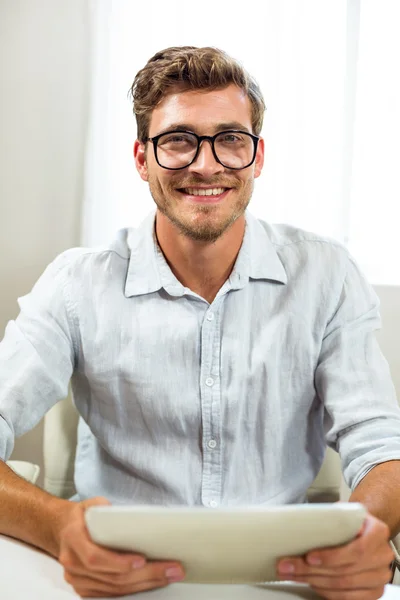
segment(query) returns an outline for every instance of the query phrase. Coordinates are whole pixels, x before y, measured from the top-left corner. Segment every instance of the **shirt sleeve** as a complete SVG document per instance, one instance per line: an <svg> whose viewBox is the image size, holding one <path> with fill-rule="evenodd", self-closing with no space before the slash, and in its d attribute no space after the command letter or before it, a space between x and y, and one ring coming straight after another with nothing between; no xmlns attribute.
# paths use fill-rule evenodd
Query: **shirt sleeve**
<svg viewBox="0 0 400 600"><path fill-rule="evenodd" d="M391 460L400 460L400 411L388 364L381 351L374 332L381 327L378 297L351 257L347 254L347 269L336 311L327 325L315 374L315 385L318 395L324 403L325 411L324 423L327 443L340 454L344 478L348 486L353 490L367 473L377 464Z"/></svg>
<svg viewBox="0 0 400 600"><path fill-rule="evenodd" d="M75 364L75 346L72 307L68 292L68 276L71 254L70 250L58 256L46 269L29 294L18 299L20 312L17 318L7 324L4 337L0 345L0 460L8 460L14 447L14 440L34 427L48 410L61 399L67 396L69 383Z"/></svg>

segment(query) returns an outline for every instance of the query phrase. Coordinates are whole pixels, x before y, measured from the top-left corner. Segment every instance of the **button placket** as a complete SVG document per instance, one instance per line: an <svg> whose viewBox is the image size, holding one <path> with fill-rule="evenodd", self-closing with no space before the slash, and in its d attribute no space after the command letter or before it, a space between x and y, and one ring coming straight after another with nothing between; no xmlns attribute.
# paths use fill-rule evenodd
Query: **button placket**
<svg viewBox="0 0 400 600"><path fill-rule="evenodd" d="M203 426L202 431L203 464L202 477L202 504L213 509L218 506L221 495L221 457L220 448L212 432L219 432L220 428L219 416L220 410L219 360L221 341L221 335L218 314L218 306L221 302L222 298L217 304L213 303L213 310L206 313L201 332L201 364L200 375L202 383L200 387L201 397L202 421ZM219 410L214 410L217 405Z"/></svg>

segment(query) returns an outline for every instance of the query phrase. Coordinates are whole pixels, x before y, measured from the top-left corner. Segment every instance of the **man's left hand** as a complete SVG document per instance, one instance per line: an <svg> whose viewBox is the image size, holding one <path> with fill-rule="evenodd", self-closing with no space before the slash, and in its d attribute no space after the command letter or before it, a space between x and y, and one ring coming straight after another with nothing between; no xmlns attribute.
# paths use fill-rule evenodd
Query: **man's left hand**
<svg viewBox="0 0 400 600"><path fill-rule="evenodd" d="M385 584L390 582L392 577L390 565L394 558L394 553L389 543L390 533L388 526L380 520L368 514L362 528L355 539L346 545L336 547L313 550L304 556L282 558L278 563L278 574L280 579L309 584L321 597L330 600L376 600L383 595ZM284 570L285 563L288 570Z"/></svg>

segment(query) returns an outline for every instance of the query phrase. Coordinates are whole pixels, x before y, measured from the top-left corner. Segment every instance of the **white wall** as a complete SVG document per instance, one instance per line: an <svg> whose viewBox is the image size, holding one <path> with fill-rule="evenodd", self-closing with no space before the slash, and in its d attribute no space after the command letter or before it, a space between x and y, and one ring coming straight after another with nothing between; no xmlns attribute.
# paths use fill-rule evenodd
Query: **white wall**
<svg viewBox="0 0 400 600"><path fill-rule="evenodd" d="M47 264L61 251L79 244L80 209L83 187L83 164L84 142L86 136L88 80L88 18L85 0L69 0L65 2L50 0L0 0L0 252L0 340L3 336L5 324L18 313L16 298L28 292ZM38 426L34 431L17 441L13 458L27 458L42 464L42 427Z"/></svg>
<svg viewBox="0 0 400 600"><path fill-rule="evenodd" d="M86 134L90 31L88 25L87 0L69 0L65 2L50 0L1 0L0 5L0 76L1 85L0 104L0 267L0 340L7 321L17 315L18 309L16 298L28 292L47 264L61 251L79 244L80 207L83 188L84 143ZM377 290L382 302L383 328L378 337L391 366L392 374L400 397L400 288L380 286ZM28 459L42 465L42 425L17 441L12 459Z"/></svg>

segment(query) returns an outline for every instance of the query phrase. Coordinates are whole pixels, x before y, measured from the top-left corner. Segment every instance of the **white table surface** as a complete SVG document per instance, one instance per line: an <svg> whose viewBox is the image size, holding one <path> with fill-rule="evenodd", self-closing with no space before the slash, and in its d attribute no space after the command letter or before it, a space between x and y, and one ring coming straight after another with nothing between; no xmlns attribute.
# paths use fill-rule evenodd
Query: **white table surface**
<svg viewBox="0 0 400 600"><path fill-rule="evenodd" d="M16 540L0 535L0 594L1 600L76 600L80 598L63 578L63 569L57 561L43 552ZM200 585L177 583L164 588L147 592L127 596L123 598L134 600L300 600L316 600L320 598L307 587L294 584L268 584L261 586L233 585ZM383 596L384 600L400 600L400 587L387 585Z"/></svg>

